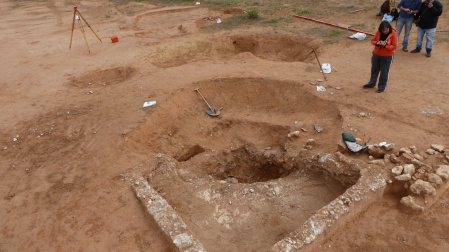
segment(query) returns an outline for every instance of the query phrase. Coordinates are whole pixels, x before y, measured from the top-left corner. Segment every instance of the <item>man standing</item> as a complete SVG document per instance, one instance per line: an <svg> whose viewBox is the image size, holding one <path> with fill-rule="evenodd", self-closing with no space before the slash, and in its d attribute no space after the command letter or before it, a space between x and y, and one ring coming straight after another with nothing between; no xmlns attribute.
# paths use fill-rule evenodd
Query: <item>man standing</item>
<svg viewBox="0 0 449 252"><path fill-rule="evenodd" d="M427 57L431 57L431 53L433 45L434 38L436 33L436 28L439 17L442 14L443 8L442 4L436 0L426 0L422 4L418 12L415 17L418 28L417 33L417 41L416 48L410 52L417 53L421 51L423 42L424 34L426 34L426 45Z"/></svg>
<svg viewBox="0 0 449 252"><path fill-rule="evenodd" d="M421 6L421 0L401 0L397 6L397 7L400 11L399 13L399 17L396 25L396 29L399 37L401 33L403 27L405 26L405 31L404 38L402 43L403 47L402 50L406 52L408 52L408 42L410 34L410 31L412 27L414 20L415 13L419 13L418 12Z"/></svg>

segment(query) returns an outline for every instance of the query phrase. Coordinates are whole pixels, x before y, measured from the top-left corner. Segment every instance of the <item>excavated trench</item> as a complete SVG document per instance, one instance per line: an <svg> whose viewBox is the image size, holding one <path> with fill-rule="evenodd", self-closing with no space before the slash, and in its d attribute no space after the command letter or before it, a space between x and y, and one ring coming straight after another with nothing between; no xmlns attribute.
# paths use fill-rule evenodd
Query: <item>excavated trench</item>
<svg viewBox="0 0 449 252"><path fill-rule="evenodd" d="M358 169L347 172L335 171L320 160L321 152L333 152L340 137L342 118L339 111L333 102L324 100L309 92L302 83L255 78L227 78L202 81L177 91L150 114L147 121L127 136L130 141L151 153L161 153L146 163L145 174L148 178L148 182L175 210L208 251L265 251L297 229L320 209L341 195L356 182L360 175ZM223 107L219 117L211 117L206 114L207 108L203 100L194 90L198 87L213 107ZM318 124L325 129L318 134L313 128ZM295 131L301 132L293 137L287 135Z"/></svg>

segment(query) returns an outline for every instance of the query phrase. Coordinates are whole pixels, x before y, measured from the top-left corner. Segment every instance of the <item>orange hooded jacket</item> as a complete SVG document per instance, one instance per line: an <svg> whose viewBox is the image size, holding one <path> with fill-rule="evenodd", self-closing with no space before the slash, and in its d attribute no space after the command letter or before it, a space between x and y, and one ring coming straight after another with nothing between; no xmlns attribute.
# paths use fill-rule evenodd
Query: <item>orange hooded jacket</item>
<svg viewBox="0 0 449 252"><path fill-rule="evenodd" d="M394 28L392 31L386 39L387 44L385 47L377 45L376 44L379 40L381 35L381 31L377 31L377 32L371 41L371 43L375 46L374 51L375 54L379 56L393 56L398 45L398 37L397 32Z"/></svg>

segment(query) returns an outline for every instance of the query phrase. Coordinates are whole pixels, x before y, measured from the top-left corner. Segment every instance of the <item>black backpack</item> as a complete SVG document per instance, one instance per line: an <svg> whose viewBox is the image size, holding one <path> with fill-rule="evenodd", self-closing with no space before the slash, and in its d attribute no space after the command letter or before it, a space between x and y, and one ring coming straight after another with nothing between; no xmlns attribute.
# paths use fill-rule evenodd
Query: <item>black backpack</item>
<svg viewBox="0 0 449 252"><path fill-rule="evenodd" d="M390 2L391 1L387 0L381 5L380 10L380 12L383 13L388 13L389 15L390 11Z"/></svg>
<svg viewBox="0 0 449 252"><path fill-rule="evenodd" d="M390 15L393 16L394 20L397 20L399 16L399 12L396 8L392 8L391 13Z"/></svg>

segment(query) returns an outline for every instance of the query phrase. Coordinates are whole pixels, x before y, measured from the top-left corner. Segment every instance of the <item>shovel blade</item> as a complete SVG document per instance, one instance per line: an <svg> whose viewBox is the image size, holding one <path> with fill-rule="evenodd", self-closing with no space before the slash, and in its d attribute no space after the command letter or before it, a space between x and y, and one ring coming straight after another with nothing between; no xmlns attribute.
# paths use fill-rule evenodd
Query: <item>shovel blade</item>
<svg viewBox="0 0 449 252"><path fill-rule="evenodd" d="M214 109L206 111L207 114L211 116L215 116L213 117L220 115L220 110L214 108Z"/></svg>

